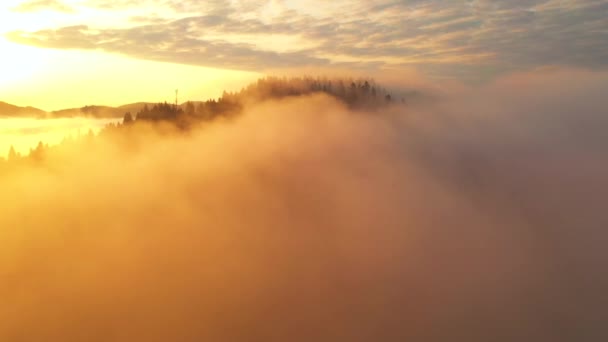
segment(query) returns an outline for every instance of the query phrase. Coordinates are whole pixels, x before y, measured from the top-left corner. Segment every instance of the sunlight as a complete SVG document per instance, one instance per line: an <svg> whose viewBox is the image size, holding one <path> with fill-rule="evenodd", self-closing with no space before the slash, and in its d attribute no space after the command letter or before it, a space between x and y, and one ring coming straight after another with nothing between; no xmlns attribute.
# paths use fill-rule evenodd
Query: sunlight
<svg viewBox="0 0 608 342"><path fill-rule="evenodd" d="M98 104L115 106L142 101L173 101L174 90L179 88L183 101L192 100L202 100L213 97L219 97L223 90L233 91L260 77L260 73L203 67L151 61L143 61L101 51L55 50L27 47L0 40L1 55L0 72L3 76L0 80L0 101L16 104L26 104L46 110L56 110Z"/></svg>
<svg viewBox="0 0 608 342"><path fill-rule="evenodd" d="M0 88L11 86L17 83L29 80L38 73L48 62L50 55L49 50L46 50L20 45L6 41L4 38L0 37Z"/></svg>

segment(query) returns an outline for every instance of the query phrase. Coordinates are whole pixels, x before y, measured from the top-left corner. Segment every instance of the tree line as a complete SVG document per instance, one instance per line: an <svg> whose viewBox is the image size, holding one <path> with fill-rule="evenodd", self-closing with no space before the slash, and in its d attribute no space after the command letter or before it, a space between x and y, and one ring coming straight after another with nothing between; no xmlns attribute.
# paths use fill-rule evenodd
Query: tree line
<svg viewBox="0 0 608 342"><path fill-rule="evenodd" d="M247 103L287 97L302 96L317 93L324 93L335 98L348 105L351 109L372 110L385 106L394 102L392 95L384 88L380 86L372 79L335 79L304 77L291 78L265 77L236 92L225 92L217 99L212 99L202 102L187 102L180 106L166 102L156 104L150 107L146 105L143 109L134 114L128 112L124 114L123 124L131 124L137 121L168 121L175 122L180 126L187 126L190 121L211 120L221 117L230 117L240 113ZM405 99L401 98L399 103L405 103Z"/></svg>
<svg viewBox="0 0 608 342"><path fill-rule="evenodd" d="M109 124L100 132L101 136L141 122L168 122L181 129L187 129L194 123L214 120L220 118L229 118L240 114L247 104L268 100L322 93L335 98L354 110L373 111L395 103L404 104L406 99L395 100L391 94L372 79L364 79L296 77L292 78L266 77L251 84L236 92L228 92L224 91L221 97L199 102L187 102L181 105L164 102L145 106L134 114L130 112L125 113L121 123ZM49 146L39 142L36 148L30 149L29 155L21 155L11 146L8 153L7 159L0 157L0 168L3 164L23 162L36 162L43 158ZM85 139L90 143L94 135L90 130L87 135L77 138L67 138L61 145L72 143L76 140Z"/></svg>

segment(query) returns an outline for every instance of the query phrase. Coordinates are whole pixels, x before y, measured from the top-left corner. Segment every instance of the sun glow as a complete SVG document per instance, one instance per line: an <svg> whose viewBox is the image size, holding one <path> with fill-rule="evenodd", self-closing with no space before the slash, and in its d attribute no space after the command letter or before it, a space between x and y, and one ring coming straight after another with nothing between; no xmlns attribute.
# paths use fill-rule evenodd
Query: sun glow
<svg viewBox="0 0 608 342"><path fill-rule="evenodd" d="M97 9L82 8L77 0L63 2L78 11L78 15L68 12L45 10L26 12L14 11L21 2L9 0L0 4L0 101L25 106L33 106L49 111L95 104L115 106L140 101L173 101L174 90L179 87L182 100L202 100L220 96L223 90L236 90L259 77L258 73L140 60L98 50L51 49L22 45L8 40L7 33L20 30L30 32L52 27L62 27L86 23L93 27L104 27L111 23L114 28L129 24L130 17L139 12L125 11L118 14L114 11Z"/></svg>
<svg viewBox="0 0 608 342"><path fill-rule="evenodd" d="M0 39L0 87L1 101L35 106L45 110L54 110L95 104L115 106L140 101L172 101L175 88L179 88L183 100L201 100L220 96L223 89L235 90L259 77L258 73L239 71L139 60L99 51L54 50L23 46Z"/></svg>
<svg viewBox="0 0 608 342"><path fill-rule="evenodd" d="M0 89L4 90L5 87L12 86L18 83L30 80L34 76L42 70L48 62L52 51L39 49L31 47L10 43L0 36Z"/></svg>

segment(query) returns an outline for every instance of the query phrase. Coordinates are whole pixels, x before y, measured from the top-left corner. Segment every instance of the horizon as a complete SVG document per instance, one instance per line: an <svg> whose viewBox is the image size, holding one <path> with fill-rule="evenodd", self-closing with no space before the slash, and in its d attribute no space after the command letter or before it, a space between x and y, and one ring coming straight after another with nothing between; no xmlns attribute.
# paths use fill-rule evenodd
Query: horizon
<svg viewBox="0 0 608 342"><path fill-rule="evenodd" d="M189 103L197 103L220 99L224 93L239 93L249 86L255 85L258 81L277 78L280 79L304 79L308 78L321 80L322 79L333 79L324 75L317 75L313 76L309 75L291 76L263 75L249 83L245 83L238 88L230 89L214 88L214 94L220 95L194 99L182 99L176 91L180 89L173 90L173 99L166 97L162 100L148 101L138 101L126 103L111 104L103 103L88 103L81 106L73 107L64 107L50 110L26 104L11 103L0 99L0 103L15 106L21 108L31 108L43 111L48 114L61 111L68 110L82 109L86 107L108 107L118 109L125 106L140 104L145 104L152 105L160 103L165 103L174 104L177 96L178 106L183 106ZM333 80L346 82L360 80L374 80L370 77L364 77L359 75L358 77L337 77ZM400 92L406 89L394 88L395 89L388 88L390 90ZM406 90L419 92L421 89L409 88Z"/></svg>
<svg viewBox="0 0 608 342"><path fill-rule="evenodd" d="M205 99L219 96L218 89L233 91L264 75L341 73L371 76L388 83L429 81L436 84L484 85L511 74L533 71L549 67L606 70L608 57L608 40L604 18L608 11L608 2L576 0L568 3L546 0L520 2L472 1L462 5L434 0L422 1L393 1L377 0L365 2L343 0L329 4L318 0L281 0L263 1L253 4L237 0L202 3L195 1L162 1L148 0L137 3L119 0L7 0L0 3L0 65L2 101L52 110L98 104L114 106L149 99L170 100L173 89L180 88L185 98Z"/></svg>

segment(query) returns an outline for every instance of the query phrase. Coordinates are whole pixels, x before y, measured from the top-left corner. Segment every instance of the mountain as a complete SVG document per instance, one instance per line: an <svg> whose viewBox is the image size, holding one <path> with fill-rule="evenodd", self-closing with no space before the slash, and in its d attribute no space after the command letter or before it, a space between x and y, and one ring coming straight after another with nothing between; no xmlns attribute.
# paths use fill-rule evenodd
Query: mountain
<svg viewBox="0 0 608 342"><path fill-rule="evenodd" d="M134 114L142 110L146 105L151 106L155 104L151 103L141 102L124 105L118 107L102 106L87 106L79 108L72 108L53 111L49 112L33 107L21 107L0 101L0 117L15 118L25 117L32 118L63 118L82 117L105 118L122 118L126 112L130 112Z"/></svg>
<svg viewBox="0 0 608 342"><path fill-rule="evenodd" d="M103 106L87 106L80 108L65 109L51 112L49 117L56 118L84 117L103 118L123 118L126 112L131 112L133 115L143 109L146 105L150 106L154 103L138 102L117 107Z"/></svg>
<svg viewBox="0 0 608 342"><path fill-rule="evenodd" d="M435 96L414 90L406 90L402 89L392 94L372 79L332 79L307 77L299 78L288 78L269 77L260 79L237 92L229 93L225 91L220 98L203 101L193 101L182 103L177 108L171 103L157 103L137 102L116 107L92 105L79 108L73 108L54 111L48 113L34 107L19 107L0 101L0 116L17 117L58 118L87 117L105 119L122 119L128 111L135 117L147 106L146 115L157 119L166 114L170 117L174 117L177 109L192 116L210 119L214 116L237 112L242 108L245 103L288 97L308 95L316 93L324 93L342 102L352 109L373 111L388 105L397 104L417 104L436 101ZM156 111L151 110L156 106Z"/></svg>
<svg viewBox="0 0 608 342"><path fill-rule="evenodd" d="M116 109L121 111L121 118L127 112L131 112L131 114L135 114L140 111L146 106L150 107L156 104L155 103L139 102L138 103L134 103L120 106L116 108Z"/></svg>
<svg viewBox="0 0 608 342"><path fill-rule="evenodd" d="M0 117L45 117L47 113L40 109L32 107L21 107L10 104L0 101Z"/></svg>
<svg viewBox="0 0 608 342"><path fill-rule="evenodd" d="M50 117L55 118L63 118L80 117L109 118L119 117L121 115L115 108L106 106L86 106L81 108L73 108L54 111L50 112Z"/></svg>

